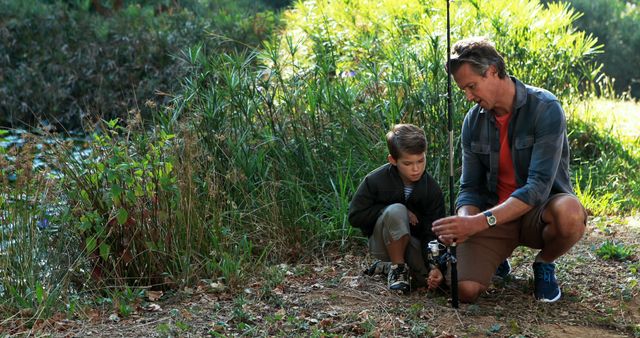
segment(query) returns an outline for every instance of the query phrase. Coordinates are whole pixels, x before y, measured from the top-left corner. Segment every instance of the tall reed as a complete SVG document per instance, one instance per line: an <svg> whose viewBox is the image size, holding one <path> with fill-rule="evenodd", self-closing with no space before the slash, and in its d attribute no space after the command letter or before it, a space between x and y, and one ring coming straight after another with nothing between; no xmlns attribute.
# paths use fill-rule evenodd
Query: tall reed
<svg viewBox="0 0 640 338"><path fill-rule="evenodd" d="M68 295L73 270L78 262L73 238L68 238L57 221L57 216L60 206L59 191L50 178L52 173L44 166L35 166L40 162L34 159L36 154L46 150L47 144L27 133L23 134L7 151L0 147L0 314L8 321L19 313L22 321L33 324L35 320L48 317ZM0 134L0 142L4 143L3 134L7 133L3 130ZM0 326L4 326L7 322L3 319Z"/></svg>

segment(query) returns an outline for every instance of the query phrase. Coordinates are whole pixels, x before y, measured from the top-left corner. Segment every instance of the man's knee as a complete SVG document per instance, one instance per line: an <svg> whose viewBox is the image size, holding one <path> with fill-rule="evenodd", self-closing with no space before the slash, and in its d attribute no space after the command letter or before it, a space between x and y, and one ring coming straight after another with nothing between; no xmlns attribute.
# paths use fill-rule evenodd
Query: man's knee
<svg viewBox="0 0 640 338"><path fill-rule="evenodd" d="M565 196L567 197L561 197L551 203L545 221L554 227L555 235L561 237L576 237L581 238L585 231L586 217L587 217L583 207L577 199L573 197Z"/></svg>
<svg viewBox="0 0 640 338"><path fill-rule="evenodd" d="M462 281L457 284L458 286L459 300L464 303L472 303L476 301L480 295L482 293L488 288L482 284L472 281Z"/></svg>

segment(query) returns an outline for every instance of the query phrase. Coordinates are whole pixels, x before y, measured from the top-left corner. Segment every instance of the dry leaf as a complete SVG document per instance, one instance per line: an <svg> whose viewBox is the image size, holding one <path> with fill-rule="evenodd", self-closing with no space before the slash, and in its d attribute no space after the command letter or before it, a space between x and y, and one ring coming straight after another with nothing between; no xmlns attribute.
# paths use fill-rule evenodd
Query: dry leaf
<svg viewBox="0 0 640 338"><path fill-rule="evenodd" d="M281 285L276 286L272 291L273 293L277 295L281 295L284 294L283 285L279 284Z"/></svg>
<svg viewBox="0 0 640 338"><path fill-rule="evenodd" d="M225 290L225 285L222 283L217 282L213 282L209 285L212 292L221 292Z"/></svg>
<svg viewBox="0 0 640 338"><path fill-rule="evenodd" d="M326 328L332 326L333 322L333 319L331 318L324 318L326 319L322 319L319 324L319 327L324 328Z"/></svg>
<svg viewBox="0 0 640 338"><path fill-rule="evenodd" d="M155 303L150 303L150 304L146 306L145 310L149 311L150 312L158 312L162 311L162 307Z"/></svg>
<svg viewBox="0 0 640 338"><path fill-rule="evenodd" d="M369 314L368 310L364 310L359 313L358 312L358 317L365 321L369 319Z"/></svg>
<svg viewBox="0 0 640 338"><path fill-rule="evenodd" d="M91 309L86 312L87 318L88 318L90 322L99 322L101 318L101 314L99 310L95 309Z"/></svg>
<svg viewBox="0 0 640 338"><path fill-rule="evenodd" d="M147 291L146 294L148 300L153 302L159 300L163 295L163 291Z"/></svg>
<svg viewBox="0 0 640 338"><path fill-rule="evenodd" d="M188 310L184 309L183 308L180 312L183 318L187 319L188 320L192 319L193 316L192 315Z"/></svg>
<svg viewBox="0 0 640 338"><path fill-rule="evenodd" d="M442 334L436 337L437 338L457 338L457 336L452 334L445 333L443 332Z"/></svg>

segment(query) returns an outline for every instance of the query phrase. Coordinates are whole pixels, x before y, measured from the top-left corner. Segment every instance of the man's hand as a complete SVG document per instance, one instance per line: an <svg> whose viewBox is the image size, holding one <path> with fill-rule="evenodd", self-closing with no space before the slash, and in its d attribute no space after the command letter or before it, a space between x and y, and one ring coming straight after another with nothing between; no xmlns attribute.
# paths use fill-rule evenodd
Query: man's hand
<svg viewBox="0 0 640 338"><path fill-rule="evenodd" d="M477 214L472 216L453 216L442 218L433 222L432 230L445 245L449 245L455 241L458 243L465 241L468 237L489 227L483 214Z"/></svg>
<svg viewBox="0 0 640 338"><path fill-rule="evenodd" d="M418 220L416 216L413 212L409 211L408 212L408 216L410 225L413 226L417 225L418 224Z"/></svg>

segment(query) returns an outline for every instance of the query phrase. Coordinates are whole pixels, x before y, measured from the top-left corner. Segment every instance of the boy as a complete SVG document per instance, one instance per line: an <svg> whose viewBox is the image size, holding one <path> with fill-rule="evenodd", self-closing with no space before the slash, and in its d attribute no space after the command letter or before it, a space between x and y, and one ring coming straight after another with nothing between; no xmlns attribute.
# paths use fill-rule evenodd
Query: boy
<svg viewBox="0 0 640 338"><path fill-rule="evenodd" d="M405 292L410 291L409 270L413 276L418 287L428 285L430 290L436 288L443 280L442 274L435 266L431 266L431 272L427 269L423 255L423 250L427 250L427 243L437 237L431 230L432 222L444 216L444 199L440 188L434 179L425 171L426 161L425 155L427 146L424 130L410 124L397 124L387 133L386 138L389 153L387 157L388 163L376 169L367 175L359 187L349 206L349 220L352 226L360 228L364 235L368 236L368 244L371 255L382 261L391 263L388 273L388 286L390 290Z"/></svg>

